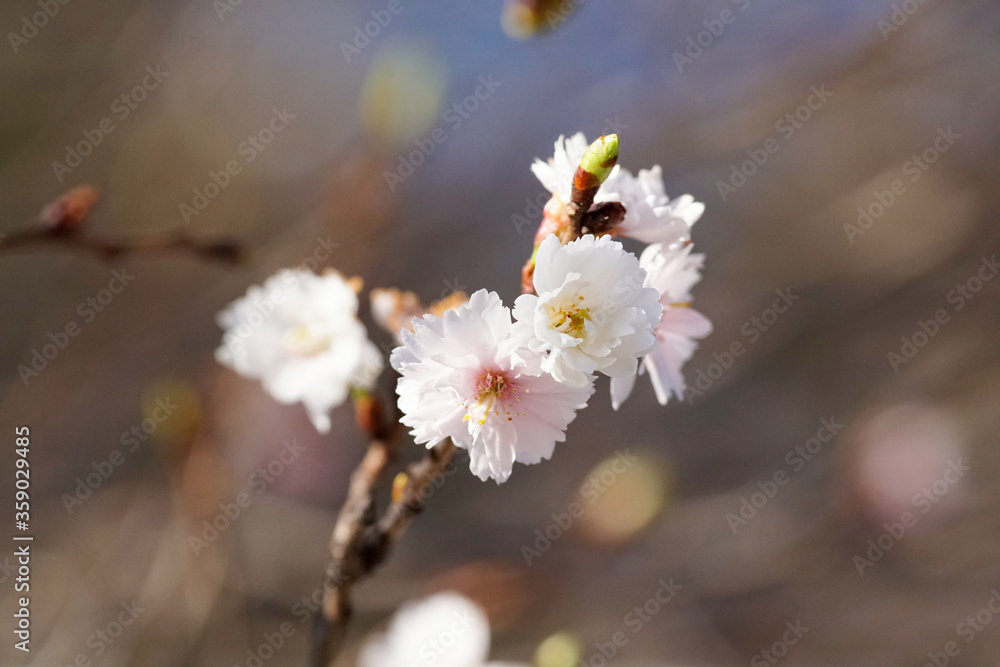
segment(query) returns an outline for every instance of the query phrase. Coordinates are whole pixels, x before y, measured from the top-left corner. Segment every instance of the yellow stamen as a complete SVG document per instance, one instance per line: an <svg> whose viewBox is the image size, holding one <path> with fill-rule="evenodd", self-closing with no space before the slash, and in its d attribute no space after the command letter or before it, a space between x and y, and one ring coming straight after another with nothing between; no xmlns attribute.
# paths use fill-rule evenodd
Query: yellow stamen
<svg viewBox="0 0 1000 667"><path fill-rule="evenodd" d="M550 312L550 320L553 328L558 331L569 334L578 338L586 331L585 326L587 321L590 320L589 309L584 309L571 308L562 308Z"/></svg>

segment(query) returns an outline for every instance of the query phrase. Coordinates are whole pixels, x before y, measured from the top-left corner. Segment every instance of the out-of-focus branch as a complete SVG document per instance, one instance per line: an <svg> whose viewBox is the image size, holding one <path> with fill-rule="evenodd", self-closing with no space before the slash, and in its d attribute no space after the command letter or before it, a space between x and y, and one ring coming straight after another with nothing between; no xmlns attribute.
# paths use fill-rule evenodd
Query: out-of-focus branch
<svg viewBox="0 0 1000 667"><path fill-rule="evenodd" d="M371 566L365 562L362 547L367 529L375 523L375 490L386 469L395 458L399 437L384 439L372 441L364 457L352 475L346 500L338 516L330 541L331 560L325 573L323 606L318 620L315 665L324 667L332 662L340 650L346 630L346 625L351 613L350 591L353 584L371 571Z"/></svg>
<svg viewBox="0 0 1000 667"><path fill-rule="evenodd" d="M40 213L38 224L0 238L0 251L8 251L31 246L59 246L78 249L96 254L100 259L110 262L126 254L144 252L158 252L177 249L187 251L206 259L236 264L243 260L244 254L241 244L229 239L199 240L180 230L126 238L104 239L83 236L81 232L84 222L99 199L99 192L94 186L85 185L68 190L46 206Z"/></svg>
<svg viewBox="0 0 1000 667"><path fill-rule="evenodd" d="M205 259L236 264L243 260L245 254L239 242L227 239L205 240L196 239L181 232L171 232L117 239L102 239L82 236L75 231L65 231L55 229L30 229L9 235L0 241L0 252L33 246L59 246L78 249L95 254L104 261L113 261L127 254L148 253L175 250L185 250Z"/></svg>

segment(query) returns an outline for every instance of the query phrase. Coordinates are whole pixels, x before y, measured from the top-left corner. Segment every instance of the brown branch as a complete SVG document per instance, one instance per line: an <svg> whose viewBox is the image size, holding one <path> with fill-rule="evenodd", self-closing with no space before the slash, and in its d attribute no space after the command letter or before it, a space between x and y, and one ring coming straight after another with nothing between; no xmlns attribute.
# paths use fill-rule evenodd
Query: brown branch
<svg viewBox="0 0 1000 667"><path fill-rule="evenodd" d="M199 240L189 236L180 229L168 232L114 240L98 239L82 236L81 231L92 210L99 201L99 191L94 185L81 185L68 190L45 206L40 213L38 223L11 235L0 235L0 252L24 247L60 245L93 253L106 262L110 262L128 253L153 252L175 249L185 250L206 259L236 264L242 261L245 253L237 242L229 239Z"/></svg>
<svg viewBox="0 0 1000 667"><path fill-rule="evenodd" d="M589 211L600 188L601 182L594 176L581 168L578 168L573 178L571 193L571 200L566 206L569 223L565 230L566 240L560 239L564 244L580 236L583 216Z"/></svg>
<svg viewBox="0 0 1000 667"><path fill-rule="evenodd" d="M584 216L590 211L597 193L616 165L619 154L619 141L617 133L600 137L590 145L583 155L573 177L571 191L571 200L566 206L569 222L564 234L559 235L563 245L574 238L579 238L582 232Z"/></svg>
<svg viewBox="0 0 1000 667"><path fill-rule="evenodd" d="M375 488L395 454L395 437L399 431L399 423L387 439L380 434L380 421L372 417L378 410L378 399L364 392L355 397L358 421L372 441L366 456L352 475L347 499L338 517L330 543L331 558L324 584L324 601L315 637L314 667L333 667L346 635L346 625L351 613L350 593L352 585L372 573L387 557L394 543L400 538L443 477L455 453L455 444L449 438L432 447L421 460L409 466L405 475L399 475L402 485L394 484L393 501L380 519L376 517L374 498ZM625 218L625 206L617 202L605 203L592 208L595 196L618 161L618 135L601 136L587 149L573 178L571 201L564 207L557 197L550 200L535 240L535 253L551 227L563 244L580 237L581 233L608 233ZM535 257L534 253L522 271L522 289L527 293L534 292L533 277Z"/></svg>
<svg viewBox="0 0 1000 667"><path fill-rule="evenodd" d="M427 451L423 458L410 466L407 471L407 483L399 498L392 503L377 523L366 535L366 553L378 563L382 562L393 544L405 531L412 519L422 511L426 499L430 494L430 489L445 472L455 453L456 447L451 440L447 439Z"/></svg>
<svg viewBox="0 0 1000 667"><path fill-rule="evenodd" d="M324 666L330 663L336 655L343 640L351 610L350 599L350 586L367 572L361 553L361 547L366 529L375 522L374 491L385 470L395 458L398 438L372 440L364 457L352 475L346 500L338 516L330 541L331 560L325 573L323 605L321 611L317 640L318 644L315 664Z"/></svg>
<svg viewBox="0 0 1000 667"><path fill-rule="evenodd" d="M0 241L0 251L8 251L24 247L61 245L94 253L103 261L110 262L126 254L184 250L206 259L236 264L243 260L245 254L241 246L235 241L227 239L204 241L189 236L179 231L168 232L115 240L100 239L78 235L77 229L54 228L29 229L9 235Z"/></svg>
<svg viewBox="0 0 1000 667"><path fill-rule="evenodd" d="M448 439L431 448L422 459L410 465L406 473L406 483L379 520L375 515L374 492L378 482L395 456L401 428L398 424L388 438L372 442L364 458L352 475L347 498L338 518L330 541L331 561L326 571L324 599L315 637L316 646L313 663L316 667L332 667L342 647L351 611L350 591L353 585L371 574L387 557L393 544L402 536L414 516L420 512L432 486L443 475L455 452L455 445Z"/></svg>

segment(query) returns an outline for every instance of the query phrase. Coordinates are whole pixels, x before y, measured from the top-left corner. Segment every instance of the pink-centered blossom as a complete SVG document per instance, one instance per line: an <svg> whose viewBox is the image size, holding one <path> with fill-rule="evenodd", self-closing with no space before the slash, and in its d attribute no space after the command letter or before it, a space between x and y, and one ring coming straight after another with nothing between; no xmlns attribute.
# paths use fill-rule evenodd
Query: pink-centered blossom
<svg viewBox="0 0 1000 667"><path fill-rule="evenodd" d="M556 442L564 441L566 428L593 392L592 381L569 387L542 370L542 355L512 337L511 315L496 293L480 290L473 295L467 304L439 316L429 315L413 323L413 331L401 331L402 345L394 350L389 362L401 375L397 387L403 424L409 427L416 443L430 447L447 438L470 453L470 470L481 479L491 478L500 484L510 476L515 461L530 465L551 457Z"/></svg>

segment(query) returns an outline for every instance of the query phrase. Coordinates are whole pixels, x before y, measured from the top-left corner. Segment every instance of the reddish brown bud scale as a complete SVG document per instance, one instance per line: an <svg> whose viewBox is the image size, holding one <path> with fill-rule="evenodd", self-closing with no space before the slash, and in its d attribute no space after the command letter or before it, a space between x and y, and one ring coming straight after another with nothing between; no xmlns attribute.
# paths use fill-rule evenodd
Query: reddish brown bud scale
<svg viewBox="0 0 1000 667"><path fill-rule="evenodd" d="M573 184L575 190L585 192L591 190L597 191L601 184L601 180L595 175L585 170L581 167L578 167L574 175Z"/></svg>
<svg viewBox="0 0 1000 667"><path fill-rule="evenodd" d="M40 214L39 221L54 232L65 233L76 231L99 199L99 191L94 186L84 185L68 190L46 206Z"/></svg>
<svg viewBox="0 0 1000 667"><path fill-rule="evenodd" d="M581 234L590 234L599 235L613 233L616 226L624 220L626 212L625 206L618 202L604 202L592 207L583 217L581 221Z"/></svg>
<svg viewBox="0 0 1000 667"><path fill-rule="evenodd" d="M393 503L399 503L403 500L404 494L409 483L409 476L404 472L399 472L393 480L391 492L391 499Z"/></svg>
<svg viewBox="0 0 1000 667"><path fill-rule="evenodd" d="M535 265L533 258L527 262L522 269L521 280L521 285L522 293L526 294L530 294L534 293L533 276Z"/></svg>
<svg viewBox="0 0 1000 667"><path fill-rule="evenodd" d="M594 207L594 200L601 186L610 175L618 161L619 139L616 133L599 138L587 148L572 179L570 202L564 203L557 194L553 196L545 207L543 219L535 237L534 246L536 251L543 240L554 233L564 246L584 234L608 234L625 218L625 206L617 202L606 202ZM534 293L533 276L535 267L534 254L522 268L521 284L523 293Z"/></svg>
<svg viewBox="0 0 1000 667"><path fill-rule="evenodd" d="M366 393L357 392L354 397L355 417L359 427L370 439L379 439L382 434L382 413L381 402L376 395L365 392Z"/></svg>

